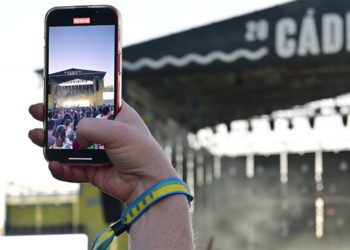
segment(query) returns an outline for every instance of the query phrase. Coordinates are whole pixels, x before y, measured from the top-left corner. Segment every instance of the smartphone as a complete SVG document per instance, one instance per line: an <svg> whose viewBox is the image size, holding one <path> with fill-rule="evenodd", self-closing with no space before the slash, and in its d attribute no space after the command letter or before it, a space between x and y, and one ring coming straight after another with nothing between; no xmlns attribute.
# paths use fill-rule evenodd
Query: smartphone
<svg viewBox="0 0 350 250"><path fill-rule="evenodd" d="M76 132L79 121L86 117L98 119L114 119L121 106L121 88L122 60L121 43L120 12L112 6L70 6L68 7L56 7L49 10L45 18L45 56L44 79L44 101L45 111L44 126L45 136L44 155L47 160L70 164L99 165L104 165L110 162L103 145L95 144L82 148L76 140Z"/></svg>

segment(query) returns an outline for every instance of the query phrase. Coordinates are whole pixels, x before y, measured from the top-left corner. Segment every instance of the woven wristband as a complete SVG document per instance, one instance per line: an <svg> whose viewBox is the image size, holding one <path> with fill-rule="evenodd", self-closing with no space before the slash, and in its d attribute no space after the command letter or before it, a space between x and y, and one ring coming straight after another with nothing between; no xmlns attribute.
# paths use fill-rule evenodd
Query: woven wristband
<svg viewBox="0 0 350 250"><path fill-rule="evenodd" d="M180 179L176 178L171 178L160 181L148 189L134 201L123 211L121 215L121 219L99 234L94 243L91 250L106 250L112 242L114 237L118 236L124 232L129 230L130 226L151 206L156 202L161 199L171 195L178 194L185 194L189 202L189 203L193 200L193 196L190 189L187 184Z"/></svg>

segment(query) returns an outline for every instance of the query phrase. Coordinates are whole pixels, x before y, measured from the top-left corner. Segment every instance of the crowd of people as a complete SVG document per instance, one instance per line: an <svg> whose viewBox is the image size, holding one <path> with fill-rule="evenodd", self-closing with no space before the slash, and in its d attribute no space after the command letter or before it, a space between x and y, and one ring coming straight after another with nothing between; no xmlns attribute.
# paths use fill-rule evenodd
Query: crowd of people
<svg viewBox="0 0 350 250"><path fill-rule="evenodd" d="M78 123L82 118L112 119L114 119L114 107L109 105L101 105L103 106L81 107L58 108L48 109L48 121L47 125L48 133L48 148L53 149L81 149L76 139L76 131ZM98 144L94 144L84 149L103 149L103 145Z"/></svg>

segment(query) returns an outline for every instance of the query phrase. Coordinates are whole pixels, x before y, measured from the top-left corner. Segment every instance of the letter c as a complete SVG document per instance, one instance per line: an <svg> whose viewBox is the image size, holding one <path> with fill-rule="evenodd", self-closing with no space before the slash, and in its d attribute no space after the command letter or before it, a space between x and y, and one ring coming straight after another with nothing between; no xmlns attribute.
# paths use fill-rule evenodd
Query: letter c
<svg viewBox="0 0 350 250"><path fill-rule="evenodd" d="M276 49L276 53L279 57L284 58L289 58L295 55L297 45L295 39L294 39L288 36L295 35L296 35L297 29L297 25L295 20L291 18L282 18L277 22L276 27L276 38L275 43Z"/></svg>

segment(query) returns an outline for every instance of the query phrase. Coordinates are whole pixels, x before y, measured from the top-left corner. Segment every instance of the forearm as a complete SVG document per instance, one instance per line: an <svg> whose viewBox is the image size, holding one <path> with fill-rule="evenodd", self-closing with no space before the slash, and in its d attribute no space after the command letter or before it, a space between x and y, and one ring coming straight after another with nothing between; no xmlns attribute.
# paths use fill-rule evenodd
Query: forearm
<svg viewBox="0 0 350 250"><path fill-rule="evenodd" d="M190 215L189 212L189 207L187 199L184 195L172 195L161 200L154 204L131 226L130 233L130 242L131 250L140 250L138 249L147 250L162 250L164 249L171 250L175 249L188 250L194 249Z"/></svg>

